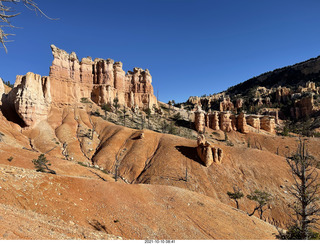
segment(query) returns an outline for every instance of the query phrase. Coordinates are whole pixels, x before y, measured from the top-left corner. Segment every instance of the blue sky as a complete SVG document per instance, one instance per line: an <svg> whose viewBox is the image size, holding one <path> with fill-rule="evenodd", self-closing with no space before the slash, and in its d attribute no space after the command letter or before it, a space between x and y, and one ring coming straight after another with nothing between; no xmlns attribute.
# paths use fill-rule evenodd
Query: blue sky
<svg viewBox="0 0 320 244"><path fill-rule="evenodd" d="M320 1L314 0L184 0L36 0L39 6L48 16L60 19L52 21L17 4L13 7L21 11L21 15L12 19L12 24L20 28L6 30L16 35L10 38L15 41L7 44L8 54L0 48L0 76L5 80L14 81L17 74L24 74L29 71L48 76L52 58L50 43L69 52L75 51L80 59L87 56L113 59L124 63L124 71L131 70L135 67L148 68L152 75L155 94L159 93L159 100L166 102L173 99L177 102L186 101L189 96L198 96L220 92L231 86L268 71L299 62L320 55Z"/></svg>

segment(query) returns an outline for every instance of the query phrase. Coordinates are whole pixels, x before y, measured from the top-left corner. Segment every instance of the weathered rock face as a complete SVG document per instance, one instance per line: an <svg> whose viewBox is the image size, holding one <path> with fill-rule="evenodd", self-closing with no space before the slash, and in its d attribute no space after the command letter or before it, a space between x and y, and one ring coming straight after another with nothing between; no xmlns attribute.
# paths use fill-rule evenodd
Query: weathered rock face
<svg viewBox="0 0 320 244"><path fill-rule="evenodd" d="M204 132L205 126L205 113L202 111L196 111L195 114L195 123L194 121L196 131L201 132L201 133Z"/></svg>
<svg viewBox="0 0 320 244"><path fill-rule="evenodd" d="M219 116L218 112L213 112L215 113L209 114L209 127L214 130L218 130L220 129L219 122Z"/></svg>
<svg viewBox="0 0 320 244"><path fill-rule="evenodd" d="M260 130L260 118L256 116L248 116L246 120L249 125L258 130Z"/></svg>
<svg viewBox="0 0 320 244"><path fill-rule="evenodd" d="M238 98L236 101L236 106L235 104L236 109L239 109L243 107L243 99L242 98Z"/></svg>
<svg viewBox="0 0 320 244"><path fill-rule="evenodd" d="M39 75L30 72L23 76L18 75L13 89L9 93L6 102L13 106L16 112L23 121L27 126L33 126L42 120L46 119L48 115L50 108L51 103L50 84L50 77L42 77Z"/></svg>
<svg viewBox="0 0 320 244"><path fill-rule="evenodd" d="M86 58L83 63L80 63L75 53L73 52L70 54L58 48L51 44L52 53L54 57L50 70L51 90L52 100L55 105L68 105L73 104L79 102L82 97L90 97L92 89L92 61L90 58ZM91 81L89 80L91 77Z"/></svg>
<svg viewBox="0 0 320 244"><path fill-rule="evenodd" d="M231 114L228 112L224 112L220 113L220 129L223 131L229 132L231 131L233 127L232 126L232 121L230 117Z"/></svg>
<svg viewBox="0 0 320 244"><path fill-rule="evenodd" d="M207 141L206 140L204 135L202 134L201 133L198 137L197 142L197 153L199 157L205 165L207 167L208 167L214 163L221 164L221 163L223 156L223 152L221 148L212 147L210 143Z"/></svg>
<svg viewBox="0 0 320 244"><path fill-rule="evenodd" d="M80 63L74 51L70 54L52 45L51 47L54 58L50 71L50 76L52 88L52 100L54 104L59 105L72 104L80 102L82 98L89 98L99 105L106 103L113 103L114 98L118 98L119 105L126 106L130 108L138 107L142 109L158 107L156 97L153 95L152 78L149 71L136 68L126 74L122 67L122 62L115 62L111 59L104 60L102 59L96 59L92 61L91 57L83 58Z"/></svg>
<svg viewBox="0 0 320 244"><path fill-rule="evenodd" d="M312 94L311 96L303 97L299 100L296 100L294 104L294 107L291 108L291 116L297 119L307 117L313 114L314 102Z"/></svg>
<svg viewBox="0 0 320 244"><path fill-rule="evenodd" d="M234 106L232 102L231 102L229 97L225 97L227 98L224 98L222 102L220 102L220 109L221 113L223 111L232 111L234 110Z"/></svg>
<svg viewBox="0 0 320 244"><path fill-rule="evenodd" d="M204 132L206 127L210 128L214 130L220 130L228 132L232 131L232 130L241 132L242 133L248 133L249 129L248 125L249 125L258 130L262 129L268 132L273 133L275 132L275 116L271 115L249 115L247 116L242 112L238 115L231 114L230 112L221 112L213 111L215 112L206 113L202 110L198 110L194 113L195 117L195 129L200 133Z"/></svg>
<svg viewBox="0 0 320 244"><path fill-rule="evenodd" d="M273 117L265 116L260 119L260 125L261 129L262 129L271 133L274 133L275 131L275 119Z"/></svg>
<svg viewBox="0 0 320 244"><path fill-rule="evenodd" d="M0 106L2 103L1 99L2 101L2 96L5 92L4 84L2 79L0 77Z"/></svg>
<svg viewBox="0 0 320 244"><path fill-rule="evenodd" d="M276 90L276 101L279 102L286 102L288 100L289 96L291 93L291 92L290 88L284 87L278 87Z"/></svg>
<svg viewBox="0 0 320 244"><path fill-rule="evenodd" d="M248 127L246 121L246 119L244 113L240 113L238 117L237 118L237 126L238 130L242 133L248 133Z"/></svg>

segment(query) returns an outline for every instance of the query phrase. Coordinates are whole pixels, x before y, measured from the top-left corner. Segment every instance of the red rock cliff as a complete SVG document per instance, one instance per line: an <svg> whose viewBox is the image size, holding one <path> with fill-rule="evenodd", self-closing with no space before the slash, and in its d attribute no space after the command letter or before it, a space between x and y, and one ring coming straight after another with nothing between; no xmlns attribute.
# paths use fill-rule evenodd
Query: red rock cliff
<svg viewBox="0 0 320 244"><path fill-rule="evenodd" d="M52 102L58 106L80 102L81 98L89 98L96 103L100 105L106 103L113 103L113 99L117 97L120 105L126 106L132 108L138 108L143 109L157 107L157 98L153 95L152 78L149 71L136 68L132 71L128 71L127 75L123 70L121 62L115 62L111 59L104 60L102 59L96 59L92 61L91 57L83 58L80 63L77 55L73 52L69 54L53 45L51 45L52 52L54 57L50 71Z"/></svg>

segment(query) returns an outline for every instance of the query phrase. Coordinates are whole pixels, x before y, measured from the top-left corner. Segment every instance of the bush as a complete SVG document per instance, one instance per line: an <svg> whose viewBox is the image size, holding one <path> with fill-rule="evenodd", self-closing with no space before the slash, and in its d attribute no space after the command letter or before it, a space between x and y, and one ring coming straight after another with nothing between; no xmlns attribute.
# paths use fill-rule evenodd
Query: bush
<svg viewBox="0 0 320 244"><path fill-rule="evenodd" d="M280 231L278 236L277 234L277 238L283 240L301 240L302 238L302 231L297 224L296 224L289 226L287 231L286 232ZM308 232L308 240L320 240L320 234L309 229Z"/></svg>
<svg viewBox="0 0 320 244"><path fill-rule="evenodd" d="M81 104L82 103L92 103L87 99L89 98L83 97L80 99Z"/></svg>
<svg viewBox="0 0 320 244"><path fill-rule="evenodd" d="M45 156L44 154L40 154L37 159L32 160L32 161L35 166L37 172L41 172L55 174L57 173L53 170L49 169L48 165L49 166L51 166L51 164L47 164L48 162L48 161Z"/></svg>
<svg viewBox="0 0 320 244"><path fill-rule="evenodd" d="M3 140L3 138L4 134L0 132L0 142L4 141Z"/></svg>

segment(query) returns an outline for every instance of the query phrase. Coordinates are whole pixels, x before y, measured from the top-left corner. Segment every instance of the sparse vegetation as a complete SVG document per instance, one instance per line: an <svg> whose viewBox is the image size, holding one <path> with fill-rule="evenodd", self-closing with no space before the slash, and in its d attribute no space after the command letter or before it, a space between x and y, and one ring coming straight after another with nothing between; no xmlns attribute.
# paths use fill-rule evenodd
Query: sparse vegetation
<svg viewBox="0 0 320 244"><path fill-rule="evenodd" d="M4 141L3 140L4 134L0 132L0 142Z"/></svg>
<svg viewBox="0 0 320 244"><path fill-rule="evenodd" d="M257 211L258 211L260 219L263 219L264 206L268 204L271 200L271 194L268 193L264 191L256 190L254 192L248 195L247 196L248 199L256 202L257 204L252 213L250 214L248 213L249 216L251 216Z"/></svg>
<svg viewBox="0 0 320 244"><path fill-rule="evenodd" d="M118 97L115 97L113 100L113 105L116 110L116 114L117 113L120 106L119 104L119 100Z"/></svg>
<svg viewBox="0 0 320 244"><path fill-rule="evenodd" d="M102 110L106 111L105 112L105 118L104 118L106 121L107 117L107 112L111 112L112 110L111 104L110 103L106 103L101 106Z"/></svg>
<svg viewBox="0 0 320 244"><path fill-rule="evenodd" d="M10 81L4 81L3 83L7 86L11 88L15 87L14 86L14 83L10 83Z"/></svg>
<svg viewBox="0 0 320 244"><path fill-rule="evenodd" d="M49 162L46 158L44 154L40 154L38 158L33 160L32 161L35 167L37 172L41 172L53 174L56 174L56 172L48 167L49 166L51 166L52 165L47 163Z"/></svg>
<svg viewBox="0 0 320 244"><path fill-rule="evenodd" d="M92 103L87 99L89 98L83 97L80 99L81 104L82 103Z"/></svg>
<svg viewBox="0 0 320 244"><path fill-rule="evenodd" d="M293 223L288 226L288 230L286 233L279 231L280 239L303 239L301 240L315 239L319 239L319 233L312 232L312 228L315 228L319 219L318 217L320 213L319 200L318 196L319 192L318 174L315 168L316 163L313 157L308 152L305 141L300 140L297 150L293 155L287 157L287 162L290 168L294 181L293 186L287 188L289 192L296 200L290 205L294 218Z"/></svg>
<svg viewBox="0 0 320 244"><path fill-rule="evenodd" d="M10 162L14 159L13 158L11 155L7 160Z"/></svg>
<svg viewBox="0 0 320 244"><path fill-rule="evenodd" d="M233 188L233 192L229 192L229 190L227 193L230 199L234 200L236 202L236 206L238 210L239 208L239 204L238 200L242 198L244 195L240 189L240 188L234 186Z"/></svg>

